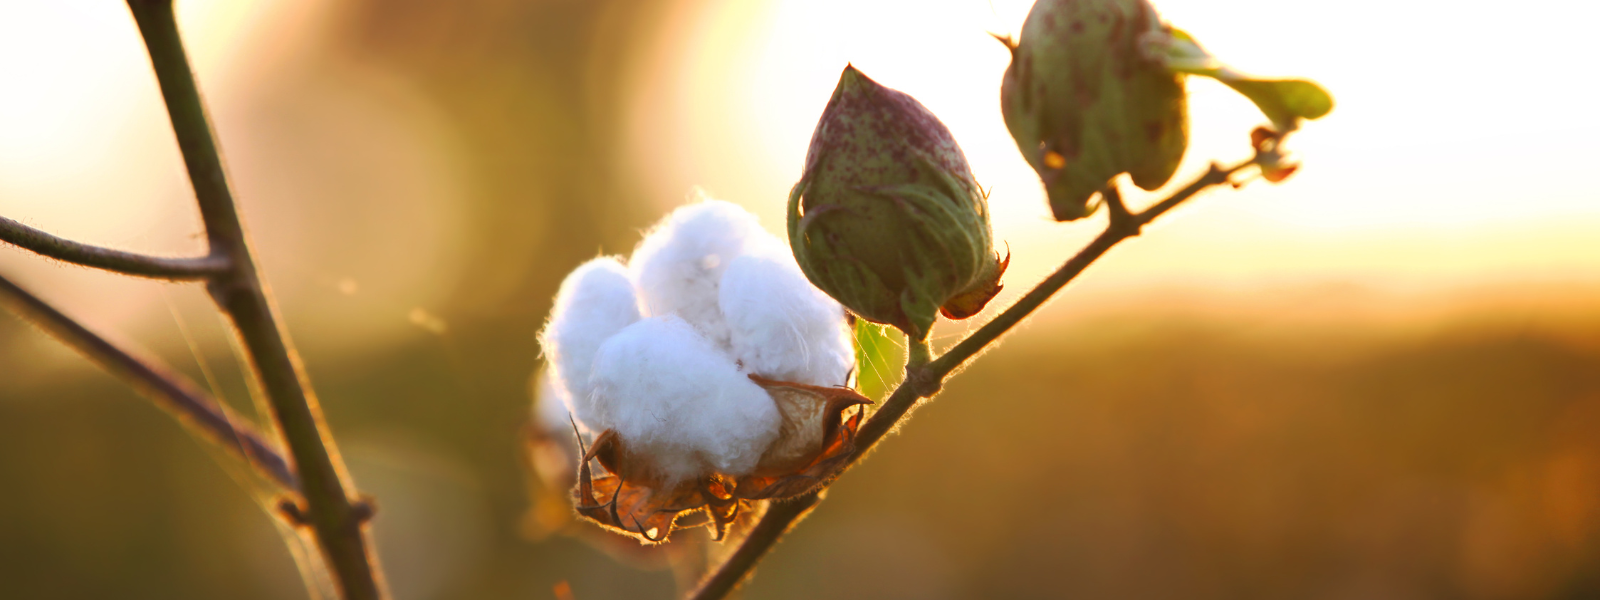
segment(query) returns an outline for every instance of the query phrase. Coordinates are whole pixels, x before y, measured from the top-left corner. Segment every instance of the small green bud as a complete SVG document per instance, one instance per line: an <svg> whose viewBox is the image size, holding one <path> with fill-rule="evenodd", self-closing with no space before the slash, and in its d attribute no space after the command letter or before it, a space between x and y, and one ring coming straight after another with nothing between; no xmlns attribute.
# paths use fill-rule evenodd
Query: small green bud
<svg viewBox="0 0 1600 600"><path fill-rule="evenodd" d="M802 176L791 192L788 208L788 235L797 262L810 280L853 313L869 321L893 325L915 340L925 339L937 315L963 319L977 313L998 291L1005 266L993 249L986 196L975 181L965 157L947 128L915 98L878 84L847 65L814 133Z"/></svg>
<svg viewBox="0 0 1600 600"><path fill-rule="evenodd" d="M1054 216L1062 222L1090 215L1089 200L1121 173L1129 173L1135 185L1150 191L1164 185L1175 173L1187 145L1186 100L1181 76L1145 54L1141 38L1165 30L1157 14L1146 0L1039 0L1032 8L1012 49L1013 59L1004 76L1001 92L1002 111L1007 125L1022 154L1043 180Z"/></svg>

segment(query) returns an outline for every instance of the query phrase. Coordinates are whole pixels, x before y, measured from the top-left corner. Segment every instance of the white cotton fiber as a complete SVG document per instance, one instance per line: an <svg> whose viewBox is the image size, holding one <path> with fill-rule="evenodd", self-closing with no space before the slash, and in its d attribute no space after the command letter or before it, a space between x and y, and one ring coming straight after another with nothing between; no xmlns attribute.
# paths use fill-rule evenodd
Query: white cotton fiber
<svg viewBox="0 0 1600 600"><path fill-rule="evenodd" d="M771 397L736 367L735 363L684 320L671 315L646 319L632 325L605 342L595 359L593 370L594 415L580 415L596 432L614 428L631 452L651 455L659 476L669 484L714 472L735 476L749 473L779 432L780 416Z"/></svg>
<svg viewBox="0 0 1600 600"><path fill-rule="evenodd" d="M747 372L773 379L823 386L845 385L849 371L854 365L854 351L842 307L810 283L789 254L782 252L763 252L737 257L728 267L720 286L719 305L729 325L731 352Z"/></svg>
<svg viewBox="0 0 1600 600"><path fill-rule="evenodd" d="M677 315L696 327L716 345L726 348L729 336L727 326L718 309L718 287L728 263L765 237L770 238L760 227L755 217L737 205L717 200L705 200L677 209L645 237L630 259L629 266L638 285L646 316Z"/></svg>
<svg viewBox="0 0 1600 600"><path fill-rule="evenodd" d="M641 318L634 288L626 269L615 258L603 257L594 259L580 266L563 281L556 297L550 320L539 337L544 354L554 368L558 380L566 388L568 405L579 421L588 424L590 419L590 370L596 353L605 340Z"/></svg>
<svg viewBox="0 0 1600 600"><path fill-rule="evenodd" d="M533 382L535 398L533 413L537 427L545 431L571 436L572 424L569 418L570 412L568 407L570 403L566 388L549 364L540 369Z"/></svg>

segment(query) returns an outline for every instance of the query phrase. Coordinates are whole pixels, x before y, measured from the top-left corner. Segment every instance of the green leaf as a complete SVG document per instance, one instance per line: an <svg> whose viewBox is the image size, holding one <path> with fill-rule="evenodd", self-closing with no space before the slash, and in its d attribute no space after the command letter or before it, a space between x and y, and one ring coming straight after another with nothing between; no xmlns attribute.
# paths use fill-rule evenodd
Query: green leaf
<svg viewBox="0 0 1600 600"><path fill-rule="evenodd" d="M1217 79L1245 96L1255 103L1272 122L1278 131L1285 132L1295 129L1298 119L1317 119L1331 111L1333 103L1328 93L1314 83L1304 80L1275 80L1218 76Z"/></svg>
<svg viewBox="0 0 1600 600"><path fill-rule="evenodd" d="M900 366L904 364L903 336L901 343L897 343L898 332L890 328L857 318L854 333L858 374L856 388L862 395L875 400L882 400L899 382L903 375Z"/></svg>
<svg viewBox="0 0 1600 600"><path fill-rule="evenodd" d="M1166 36L1152 38L1146 42L1146 48L1154 58L1163 61L1168 69L1174 72L1214 78L1250 99L1271 121L1275 129L1284 133L1297 129L1299 119L1317 119L1329 113L1333 107L1333 101L1328 92L1313 82L1300 79L1272 79L1249 76L1230 68L1207 52L1187 33L1177 29L1169 29Z"/></svg>

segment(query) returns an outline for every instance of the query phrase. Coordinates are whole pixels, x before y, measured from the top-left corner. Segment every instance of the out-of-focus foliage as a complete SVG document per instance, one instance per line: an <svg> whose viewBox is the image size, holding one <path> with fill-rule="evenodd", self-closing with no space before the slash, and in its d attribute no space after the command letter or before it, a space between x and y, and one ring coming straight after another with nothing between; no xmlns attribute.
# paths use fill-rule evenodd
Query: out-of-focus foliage
<svg viewBox="0 0 1600 600"><path fill-rule="evenodd" d="M1160 312L1110 317L1094 325L1041 324L1018 335L957 379L937 401L917 412L912 430L877 452L763 566L749 593L762 598L937 598L1050 597L1116 598L1365 597L1578 598L1600 591L1600 442L1600 317L1536 326L1469 315L1421 333L1360 319L1332 327L1262 327L1255 319ZM171 598L296 597L298 581L268 522L180 429L103 375L72 382L0 390L0 467L9 491L0 497L1 573L10 591L31 599L158 595ZM527 498L509 447L524 406L520 365L489 365L490 378L467 384L435 341L423 340L345 363L308 357L361 484L380 496L379 538L397 585L415 584L407 559L431 552L384 542L396 539L466 549L475 560L422 598L541 597L562 578L583 598L666 597L672 590L670 574L636 571L581 543L557 536L533 543L515 535ZM483 515L469 546L425 525L429 519L457 528L474 510ZM9 361L41 340L2 320ZM500 352L532 353L508 344Z"/></svg>

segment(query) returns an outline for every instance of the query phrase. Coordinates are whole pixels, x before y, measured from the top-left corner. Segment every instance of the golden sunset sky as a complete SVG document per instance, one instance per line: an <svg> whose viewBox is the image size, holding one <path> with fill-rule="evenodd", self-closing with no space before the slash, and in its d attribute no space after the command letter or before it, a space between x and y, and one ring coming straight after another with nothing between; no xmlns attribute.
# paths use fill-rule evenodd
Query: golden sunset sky
<svg viewBox="0 0 1600 600"><path fill-rule="evenodd" d="M1289 142L1305 167L1284 185L1253 184L1240 191L1217 190L1176 211L1097 265L1082 285L1103 291L1167 284L1226 288L1328 281L1442 290L1527 281L1600 285L1600 114L1593 109L1597 85L1588 72L1589 27L1600 15L1600 4L1544 1L1484 10L1417 0L1287 3L1264 0L1164 0L1155 4L1167 21L1190 32L1221 59L1246 72L1312 78L1331 91L1337 103L1332 115L1308 124ZM1014 253L1008 294L1027 288L1098 231L1099 221L1051 223L1040 186L1010 140L998 111L998 86L1009 55L989 34L1016 34L1030 5L1026 0L707 0L679 4L628 61L631 103L616 158L663 210L686 200L694 189L751 207L774 232L782 231L782 204L799 171L813 127L843 66L851 62L881 83L914 95L943 119L966 150L979 182L990 188L995 231ZM114 0L0 1L0 213L63 235L138 250L183 254L199 248L180 163L136 32L123 4ZM180 0L180 18L224 143L243 137L231 116L259 79L293 66L336 10L309 0ZM1210 81L1190 78L1192 145L1173 187L1200 171L1207 160L1232 161L1247 156L1247 132L1264 119L1245 99ZM451 223L452 167L426 135L409 136L419 161L436 166L441 194L418 196L430 223ZM43 275L54 267L6 250L0 265L38 277L81 278L85 274ZM427 246L447 271L453 238L446 233ZM397 117L370 127L389 133L428 120ZM230 151L235 175L251 167ZM384 141L384 151L411 146ZM240 196L251 206L250 182Z"/></svg>
<svg viewBox="0 0 1600 600"><path fill-rule="evenodd" d="M1249 73L1313 78L1332 92L1338 105L1332 115L1306 125L1289 145L1305 159L1304 171L1280 187L1258 183L1238 192L1216 191L1168 218L1098 267L1099 278L1258 279L1337 278L1451 281L1532 277L1593 279L1600 270L1600 173L1600 112L1594 111L1596 81L1574 70L1584 51L1585 27L1600 11L1593 4L1537 2L1508 11L1441 10L1432 2L1281 3L1268 0L1169 0L1155 3L1167 22L1191 32L1219 58ZM638 137L627 160L650 170L666 190L691 185L757 207L766 219L778 219L777 202L796 178L815 119L844 63L851 62L882 83L915 95L946 122L966 150L980 183L991 187L996 232L1014 249L1017 280L1035 280L1073 247L1060 241L1086 239L1096 225L1050 223L1041 188L1016 151L998 111L998 85L1009 55L988 33L1016 34L1031 1L946 0L920 1L789 0L765 3L715 1L685 15L644 73L636 108ZM1212 81L1190 78L1192 141L1184 168L1169 189L1202 170L1206 161L1247 157L1246 132L1264 119L1246 100Z"/></svg>

